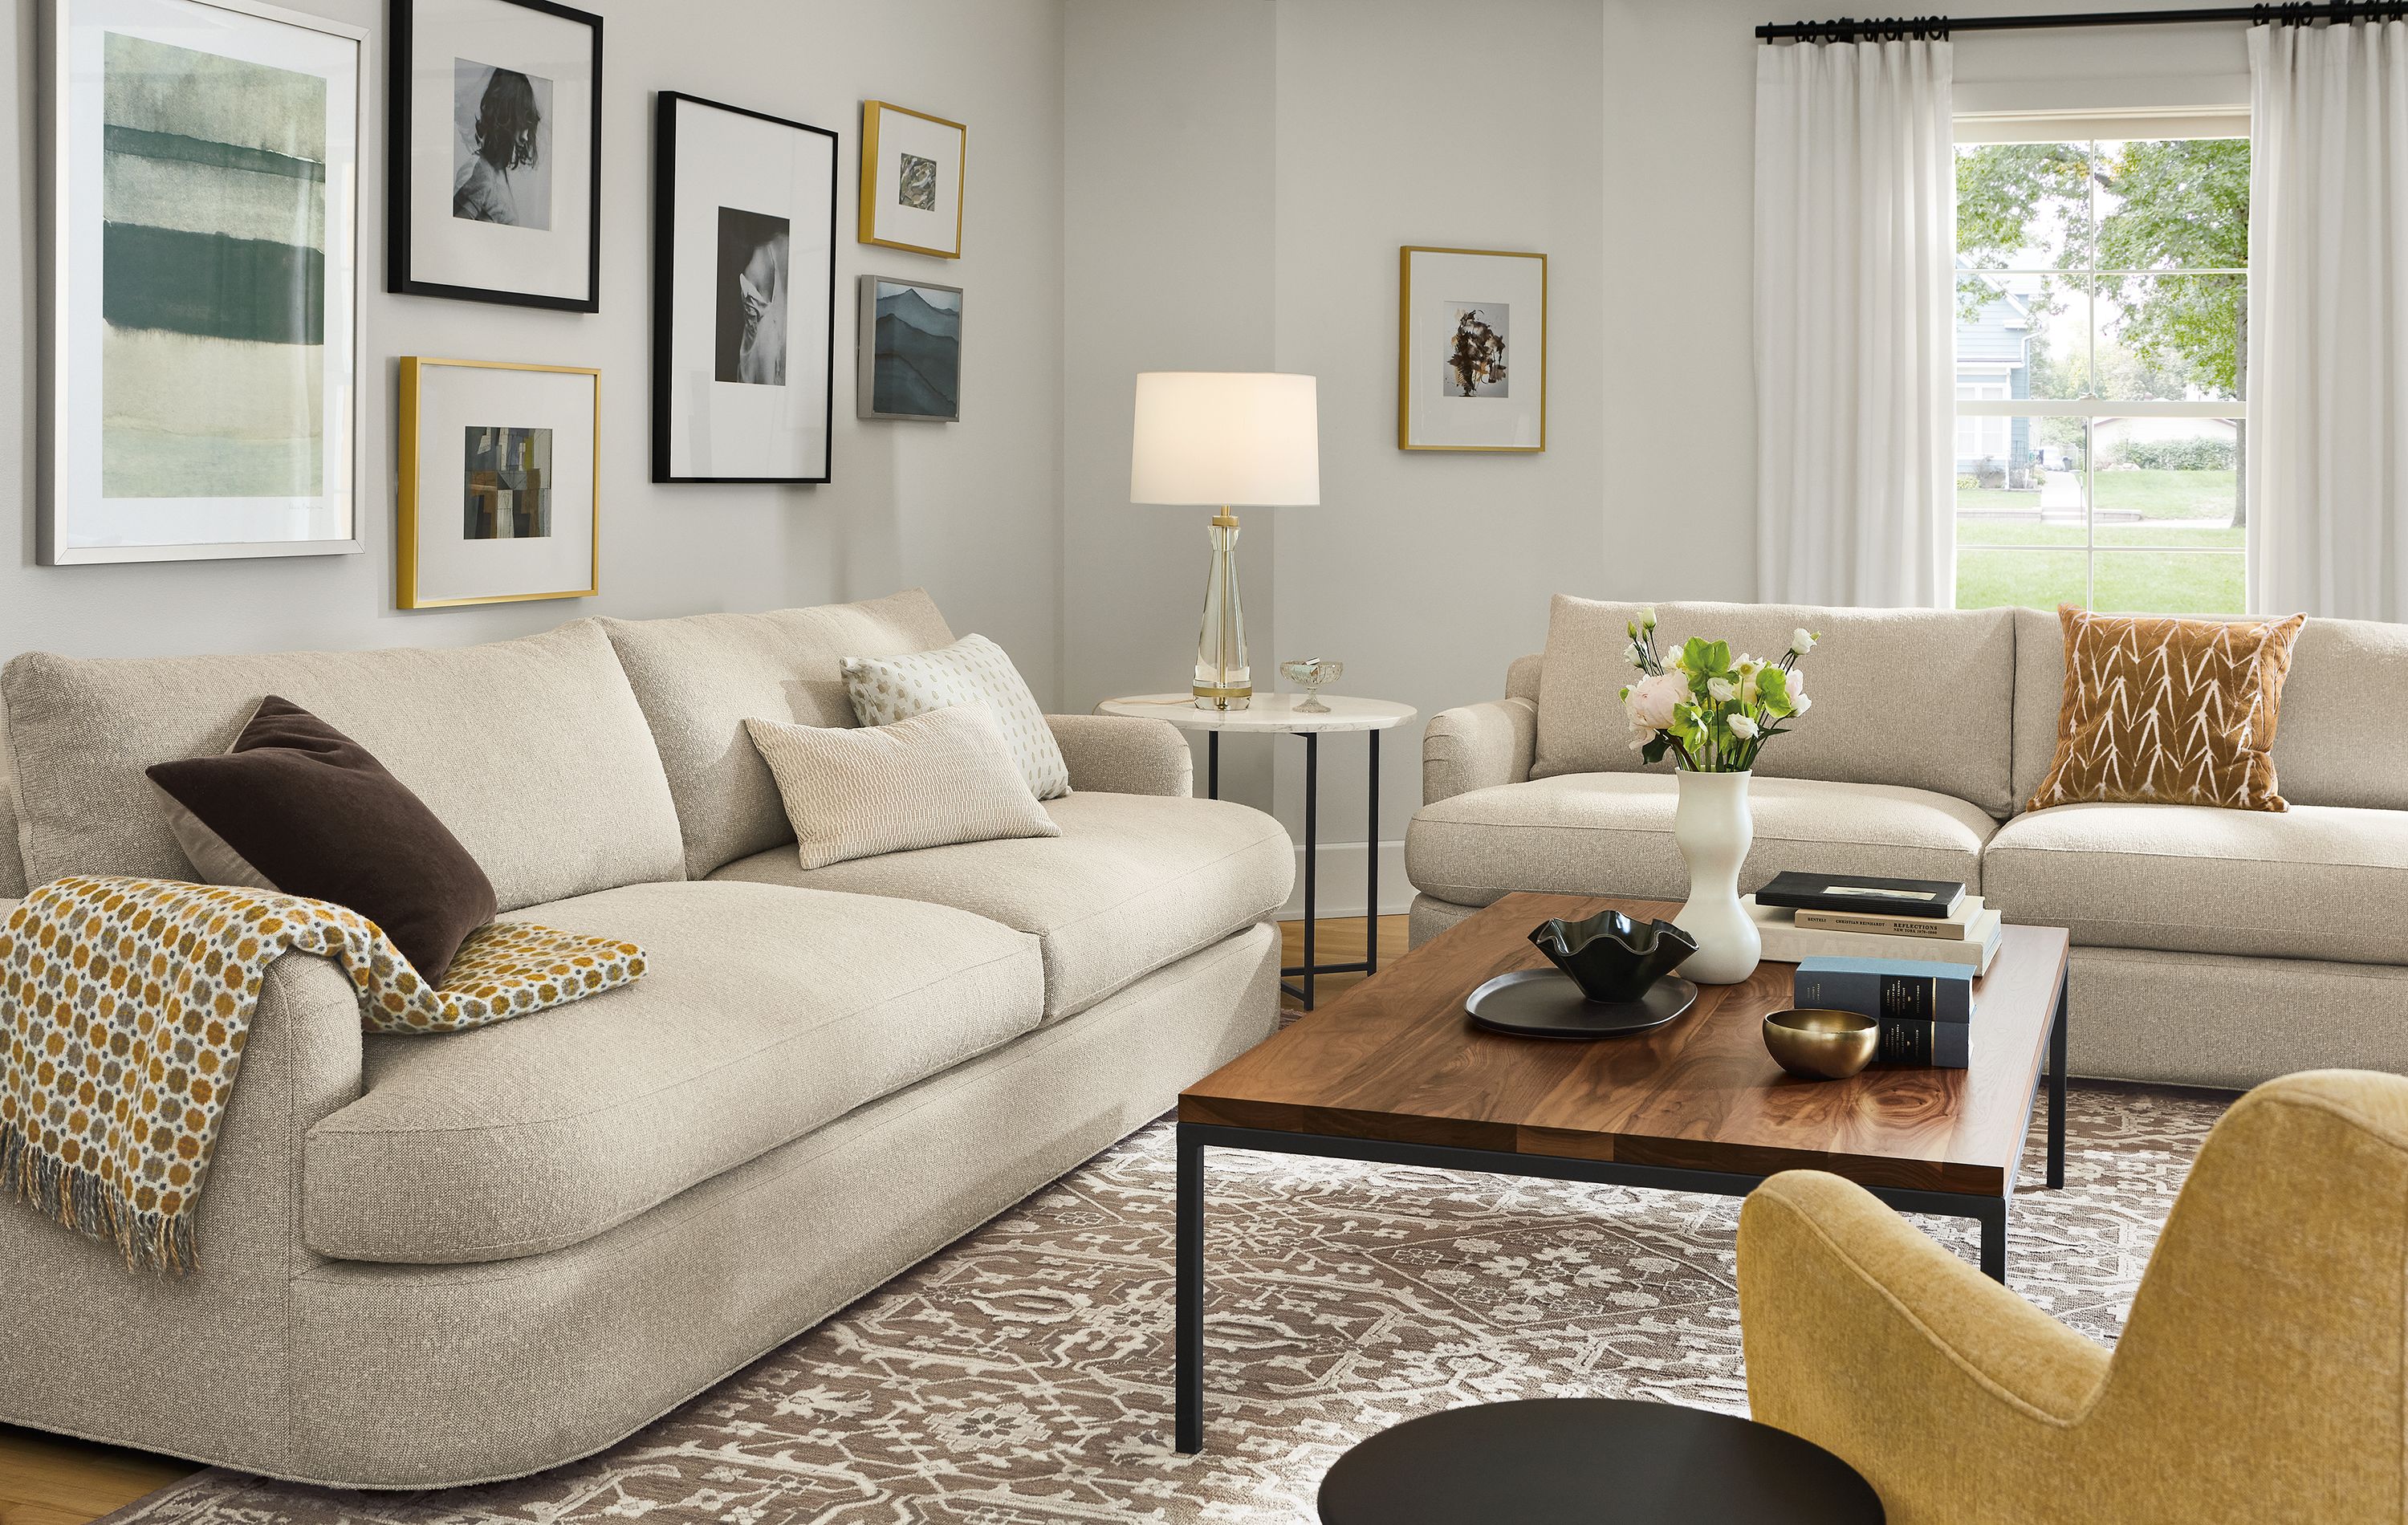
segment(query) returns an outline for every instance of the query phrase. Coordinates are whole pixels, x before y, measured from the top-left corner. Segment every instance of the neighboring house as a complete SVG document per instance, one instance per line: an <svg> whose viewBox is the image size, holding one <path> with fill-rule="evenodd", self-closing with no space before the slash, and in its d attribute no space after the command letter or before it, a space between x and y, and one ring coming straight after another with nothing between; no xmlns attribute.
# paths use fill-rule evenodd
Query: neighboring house
<svg viewBox="0 0 2408 1525"><path fill-rule="evenodd" d="M2030 344L2038 330L2031 297L2007 290L1969 320L1960 315L1956 331L1956 396L1958 400L2000 401L2030 397ZM2020 417L1959 417L1956 422L1956 468L1960 476L2025 471L2029 466L2030 419ZM1983 485L2011 485L2005 482L1985 482Z"/></svg>

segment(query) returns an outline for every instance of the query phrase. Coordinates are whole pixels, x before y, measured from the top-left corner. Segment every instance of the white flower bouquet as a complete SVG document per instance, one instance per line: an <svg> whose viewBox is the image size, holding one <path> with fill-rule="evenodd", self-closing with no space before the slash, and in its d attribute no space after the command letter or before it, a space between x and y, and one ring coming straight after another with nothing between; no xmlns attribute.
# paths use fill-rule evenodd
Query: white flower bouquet
<svg viewBox="0 0 2408 1525"><path fill-rule="evenodd" d="M1627 626L1630 640L1623 655L1642 676L1619 693L1632 729L1631 746L1651 765L1670 754L1680 768L1692 772L1743 772L1751 770L1765 744L1812 708L1796 664L1815 646L1818 637L1801 627L1794 631L1788 649L1771 661L1733 654L1727 641L1689 638L1667 660L1657 646L1656 611L1650 607Z"/></svg>

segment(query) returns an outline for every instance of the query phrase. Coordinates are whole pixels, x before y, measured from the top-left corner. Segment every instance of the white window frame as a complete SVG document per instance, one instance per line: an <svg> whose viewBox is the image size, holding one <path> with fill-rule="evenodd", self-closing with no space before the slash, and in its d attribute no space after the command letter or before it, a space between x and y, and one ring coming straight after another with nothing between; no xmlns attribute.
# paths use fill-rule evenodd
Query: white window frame
<svg viewBox="0 0 2408 1525"><path fill-rule="evenodd" d="M2125 399L2104 398L1977 400L1959 397L1954 404L1956 419L2077 417L2086 420L2084 482L2084 608L2095 608L2098 557L2136 552L2242 558L2245 575L2247 548L2098 544L2096 431L2100 422L2119 418L2188 418L2248 423L2248 399ZM2118 140L2250 136L2248 109L2222 106L2183 110L2083 110L1959 113L1955 122L1955 144ZM2129 271L2094 266L2085 271L2004 272L2102 277L2128 275L2249 275L2244 267L2186 267L2178 271ZM1958 540L1956 548L2036 554L2076 550L2074 546L1988 546ZM2093 295L2089 316L2095 350L2098 300ZM1946 505L1953 520L1957 511L1953 493ZM2012 421L2004 424L2012 439Z"/></svg>

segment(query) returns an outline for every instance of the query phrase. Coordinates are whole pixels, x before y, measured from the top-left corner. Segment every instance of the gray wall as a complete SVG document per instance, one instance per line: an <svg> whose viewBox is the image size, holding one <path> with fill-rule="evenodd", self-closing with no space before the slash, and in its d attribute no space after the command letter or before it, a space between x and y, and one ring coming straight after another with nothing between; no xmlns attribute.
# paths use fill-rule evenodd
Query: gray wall
<svg viewBox="0 0 2408 1525"><path fill-rule="evenodd" d="M8 83L12 151L0 161L0 203L13 208L15 233L0 244L0 491L17 501L20 536L0 568L0 656L30 647L89 654L457 643L510 636L595 611L634 616L813 603L926 583L957 628L982 630L1007 646L1043 698L1056 690L1062 330L1062 36L1057 0L579 0L607 16L601 312L581 316L383 294L384 7L378 0L286 0L287 4L372 29L363 206L368 275L363 554L348 556L47 568L34 565L38 239L36 111L48 88L35 48L39 0L0 0L0 78ZM836 129L839 141L835 482L824 487L654 485L649 482L652 94L667 87ZM394 609L394 357L409 353L591 365L602 369L601 595L595 598L413 611ZM863 271L914 273L966 288L965 420L950 425L858 423L853 416L853 282ZM868 96L921 107L969 124L963 259L949 262L853 243L860 100Z"/></svg>

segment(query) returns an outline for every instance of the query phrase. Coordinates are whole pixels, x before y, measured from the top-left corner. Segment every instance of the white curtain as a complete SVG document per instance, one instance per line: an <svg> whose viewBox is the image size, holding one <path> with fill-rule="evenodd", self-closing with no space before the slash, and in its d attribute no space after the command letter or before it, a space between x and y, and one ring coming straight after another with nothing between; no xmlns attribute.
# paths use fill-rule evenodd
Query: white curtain
<svg viewBox="0 0 2408 1525"><path fill-rule="evenodd" d="M1756 93L1754 294L1758 482L1758 597L1766 600L1861 606L1947 606L1954 601L1953 448L1954 166L1950 44L1931 39L1759 46Z"/></svg>
<svg viewBox="0 0 2408 1525"><path fill-rule="evenodd" d="M2248 326L2247 528L2251 611L2408 621L2408 22L2323 26L2257 25L2248 33L2253 79L2253 150Z"/></svg>

